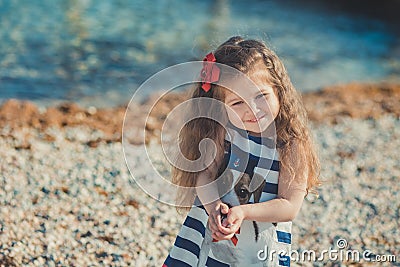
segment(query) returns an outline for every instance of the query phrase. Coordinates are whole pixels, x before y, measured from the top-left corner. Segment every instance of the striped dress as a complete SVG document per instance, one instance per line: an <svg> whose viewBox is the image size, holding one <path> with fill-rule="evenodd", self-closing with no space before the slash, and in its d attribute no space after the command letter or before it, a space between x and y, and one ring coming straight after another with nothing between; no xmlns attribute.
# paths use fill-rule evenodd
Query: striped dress
<svg viewBox="0 0 400 267"><path fill-rule="evenodd" d="M290 266L291 222L282 222L274 223L243 221L239 232L230 240L224 240L213 242L210 231L207 225L208 219L208 214L197 197L181 228L170 252L162 267L191 267L196 266L203 267L268 266ZM229 125L225 140L226 145L225 158L226 170L232 172L233 180L232 189L221 200L232 205L239 205L238 196L233 187L243 174L247 174L254 179L255 175L259 175L263 181L259 195L256 201L253 193L246 203L263 202L276 198L278 192L279 158L277 151L273 142L269 138L249 136L245 131Z"/></svg>

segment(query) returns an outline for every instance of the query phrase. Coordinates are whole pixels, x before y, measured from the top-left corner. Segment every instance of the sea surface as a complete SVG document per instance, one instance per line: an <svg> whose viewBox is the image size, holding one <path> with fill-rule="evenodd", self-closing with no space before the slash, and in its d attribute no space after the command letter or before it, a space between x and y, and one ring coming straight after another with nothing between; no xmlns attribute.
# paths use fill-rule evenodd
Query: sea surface
<svg viewBox="0 0 400 267"><path fill-rule="evenodd" d="M151 1L137 0L44 0L38 1L0 0L0 102L10 98L27 99L42 105L48 105L61 101L74 101L86 106L115 106L129 101L136 89L153 74L169 66L189 61L202 59L204 55L231 36L236 35L263 40L276 51L286 65L294 85L302 92L316 90L324 86L355 81L366 82L398 79L400 75L400 37L389 23L383 20L332 8L323 4L316 5L311 1L247 1L207 0L203 1L155 0Z"/></svg>

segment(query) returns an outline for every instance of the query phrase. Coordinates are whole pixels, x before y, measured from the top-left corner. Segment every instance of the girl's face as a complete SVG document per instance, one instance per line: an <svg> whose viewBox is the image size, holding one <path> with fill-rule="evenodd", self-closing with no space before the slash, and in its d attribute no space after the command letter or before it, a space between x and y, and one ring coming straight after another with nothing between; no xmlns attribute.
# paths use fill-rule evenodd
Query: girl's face
<svg viewBox="0 0 400 267"><path fill-rule="evenodd" d="M251 79L258 86L235 86L240 88L235 90L235 93L230 90L226 90L225 97L225 103L229 108L227 110L228 118L233 125L239 128L246 130L253 135L259 135L266 130L275 119L278 114L280 106L279 101L271 85L260 79Z"/></svg>

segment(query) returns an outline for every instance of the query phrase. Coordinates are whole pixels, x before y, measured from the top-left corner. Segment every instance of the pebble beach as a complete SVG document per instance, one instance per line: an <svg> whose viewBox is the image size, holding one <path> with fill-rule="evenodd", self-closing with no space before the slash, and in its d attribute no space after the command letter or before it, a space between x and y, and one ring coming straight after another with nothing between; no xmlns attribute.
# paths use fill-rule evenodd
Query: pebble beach
<svg viewBox="0 0 400 267"><path fill-rule="evenodd" d="M184 217L173 207L158 202L142 191L132 178L125 163L120 132L125 107L106 110L99 110L95 108L80 108L72 104L44 109L29 103L10 100L0 107L0 266L161 266L173 243ZM303 97L311 120L310 125L320 154L322 186L318 189L319 197L310 194L305 200L300 212L293 223L292 251L314 250L318 257L324 250L337 249L338 239L347 242L343 250L357 250L360 254L360 260L329 259L328 255L318 260L292 260L292 266L400 266L400 156L400 86L395 84L365 85L349 84L309 94ZM149 151L155 154L162 153L160 146L152 138L157 139L163 116L174 104L180 102L179 97L174 96L174 101L166 101L164 108L157 109L146 128L150 139L146 140ZM377 255L395 255L395 261L373 262ZM144 155L137 155L137 169L143 172L139 163ZM367 259L362 259L362 253L367 250L371 252ZM169 167L165 164L162 168L167 171Z"/></svg>

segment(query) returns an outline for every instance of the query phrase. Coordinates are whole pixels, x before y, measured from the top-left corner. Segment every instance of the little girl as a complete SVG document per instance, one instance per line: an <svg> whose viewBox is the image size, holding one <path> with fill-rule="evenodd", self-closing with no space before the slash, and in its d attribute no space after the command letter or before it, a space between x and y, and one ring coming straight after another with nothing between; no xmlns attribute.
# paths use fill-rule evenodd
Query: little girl
<svg viewBox="0 0 400 267"><path fill-rule="evenodd" d="M299 95L293 86L281 61L264 43L254 40L245 40L240 37L232 37L205 57L205 67L201 70L202 82L196 85L192 94L192 99L209 98L224 102L227 121L226 125L204 118L193 119L183 127L180 133L179 143L182 154L189 160L199 159L201 153L198 148L201 140L208 138L214 141L216 148L215 158L204 171L196 172L185 171L175 167L172 173L174 182L180 186L196 187L196 195L178 195L180 203L189 199L194 203L187 216L163 267L196 266L290 266L291 222L300 210L304 198L308 192L319 185L319 163L307 125L307 116ZM234 90L215 84L223 77L215 63L223 64L234 68L247 76L257 86L234 86ZM214 187L204 187L217 180Z"/></svg>

